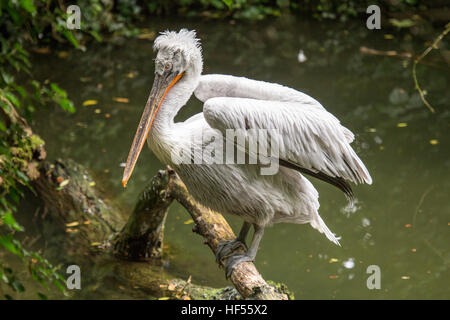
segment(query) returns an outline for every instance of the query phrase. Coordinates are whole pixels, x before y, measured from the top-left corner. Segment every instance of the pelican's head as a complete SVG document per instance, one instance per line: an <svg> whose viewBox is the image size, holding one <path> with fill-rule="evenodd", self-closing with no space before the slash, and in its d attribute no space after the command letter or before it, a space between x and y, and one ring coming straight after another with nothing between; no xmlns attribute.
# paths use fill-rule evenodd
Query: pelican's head
<svg viewBox="0 0 450 320"><path fill-rule="evenodd" d="M184 73L188 76L198 76L201 74L203 65L199 38L197 40L195 31L188 31L187 29L183 29L178 32L170 31L165 31L155 39L153 49L158 52L155 61L155 74L161 74L170 69L174 73L180 74Z"/></svg>
<svg viewBox="0 0 450 320"><path fill-rule="evenodd" d="M183 29L178 32L170 31L166 31L156 38L154 42L154 50L158 52L155 61L155 76L152 88L144 110L135 136L128 157L122 181L122 185L125 187L131 175L139 155L158 112L164 99L169 91L182 79L197 81L202 71L203 66L200 42L196 37L195 31L190 31Z"/></svg>

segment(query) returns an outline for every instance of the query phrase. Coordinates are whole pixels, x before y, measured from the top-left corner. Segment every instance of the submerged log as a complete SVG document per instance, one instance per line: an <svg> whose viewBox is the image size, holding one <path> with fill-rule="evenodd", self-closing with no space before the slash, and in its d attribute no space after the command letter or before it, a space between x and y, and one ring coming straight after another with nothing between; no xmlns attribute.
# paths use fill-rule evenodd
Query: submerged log
<svg viewBox="0 0 450 320"><path fill-rule="evenodd" d="M166 188L168 181L168 176L164 174L164 171L160 171L151 181L150 183L141 194L135 207L126 224L118 234L114 241L114 253L117 257L137 261L144 261L152 259L159 259L162 255L162 251L164 232L164 226L168 208L172 202L172 198L167 196Z"/></svg>

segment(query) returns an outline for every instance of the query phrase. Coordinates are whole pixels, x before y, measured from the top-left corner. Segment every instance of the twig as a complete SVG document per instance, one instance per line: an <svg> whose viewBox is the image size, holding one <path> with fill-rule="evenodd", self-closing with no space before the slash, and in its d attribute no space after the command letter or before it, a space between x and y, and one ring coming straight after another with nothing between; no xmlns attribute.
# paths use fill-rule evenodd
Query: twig
<svg viewBox="0 0 450 320"><path fill-rule="evenodd" d="M413 222L412 222L414 227L416 227L416 219L419 212L419 210L421 206L422 205L425 198L428 194L434 187L435 186L432 186L428 188L422 195L416 208L415 212L413 216Z"/></svg>
<svg viewBox="0 0 450 320"><path fill-rule="evenodd" d="M446 24L446 28L434 41L422 54L415 59L414 60L412 71L415 87L418 91L422 101L432 113L435 113L435 110L425 98L425 94L421 88L420 89L419 83L417 78L416 69L417 64L433 49L436 48L437 44L442 40L444 36L446 36L449 31L450 33L450 23Z"/></svg>
<svg viewBox="0 0 450 320"><path fill-rule="evenodd" d="M383 51L370 48L363 46L360 47L360 52L364 54L393 57L406 58L410 59L413 57L411 53L407 52L404 52L400 53L394 50L387 51Z"/></svg>

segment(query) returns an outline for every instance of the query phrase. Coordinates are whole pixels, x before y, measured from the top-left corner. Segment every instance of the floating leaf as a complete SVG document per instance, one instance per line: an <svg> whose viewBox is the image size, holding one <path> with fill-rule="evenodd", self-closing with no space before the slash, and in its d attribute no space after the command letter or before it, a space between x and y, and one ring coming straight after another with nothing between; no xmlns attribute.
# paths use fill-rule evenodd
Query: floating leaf
<svg viewBox="0 0 450 320"><path fill-rule="evenodd" d="M68 223L67 222L66 227L74 227L79 225L79 222L75 221L75 222Z"/></svg>
<svg viewBox="0 0 450 320"><path fill-rule="evenodd" d="M85 101L84 101L82 105L84 106L88 106L97 105L98 103L98 101L96 100L87 100Z"/></svg>
<svg viewBox="0 0 450 320"><path fill-rule="evenodd" d="M407 123L401 122L403 123L398 123L397 126L398 127L400 128L407 127Z"/></svg>
<svg viewBox="0 0 450 320"><path fill-rule="evenodd" d="M169 297L161 297L157 300L168 300L171 298Z"/></svg>
<svg viewBox="0 0 450 320"><path fill-rule="evenodd" d="M57 53L58 57L63 59L67 58L69 54L68 53L67 51L61 51Z"/></svg>
<svg viewBox="0 0 450 320"><path fill-rule="evenodd" d="M186 225L194 223L193 219L188 219L190 220L187 220L183 223Z"/></svg>
<svg viewBox="0 0 450 320"><path fill-rule="evenodd" d="M432 145L436 145L440 143L439 142L437 139L433 139L428 142Z"/></svg>
<svg viewBox="0 0 450 320"><path fill-rule="evenodd" d="M129 99L128 98L120 97L113 97L113 100L117 102L124 103L128 103L129 101Z"/></svg>
<svg viewBox="0 0 450 320"><path fill-rule="evenodd" d="M69 179L65 179L67 180L63 180L59 185L59 188L62 188L66 186L70 181Z"/></svg>
<svg viewBox="0 0 450 320"><path fill-rule="evenodd" d="M334 263L339 261L339 260L335 258L331 258L329 261L329 263Z"/></svg>
<svg viewBox="0 0 450 320"><path fill-rule="evenodd" d="M132 71L125 75L126 77L131 79L135 77L137 74L137 72L136 71Z"/></svg>
<svg viewBox="0 0 450 320"><path fill-rule="evenodd" d="M416 22L410 19L398 20L393 18L388 21L394 26L400 28L408 28L413 26L417 23Z"/></svg>
<svg viewBox="0 0 450 320"><path fill-rule="evenodd" d="M37 48L31 49L35 52L39 54L49 54L51 52L49 48L47 47L40 47L42 48Z"/></svg>
<svg viewBox="0 0 450 320"><path fill-rule="evenodd" d="M154 32L149 32L147 33L142 33L138 35L138 38L141 39L154 40L156 35L155 34Z"/></svg>

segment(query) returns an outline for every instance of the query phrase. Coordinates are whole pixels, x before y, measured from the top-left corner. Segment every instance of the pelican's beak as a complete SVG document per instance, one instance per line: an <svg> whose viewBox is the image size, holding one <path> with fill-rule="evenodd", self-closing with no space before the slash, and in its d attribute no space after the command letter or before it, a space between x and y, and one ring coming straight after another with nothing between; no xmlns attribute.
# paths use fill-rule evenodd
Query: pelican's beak
<svg viewBox="0 0 450 320"><path fill-rule="evenodd" d="M132 144L124 171L122 182L123 187L125 187L131 175L149 132L161 105L166 95L176 82L183 76L184 72L179 73L175 73L170 70L160 74L156 73L153 85L144 110Z"/></svg>

